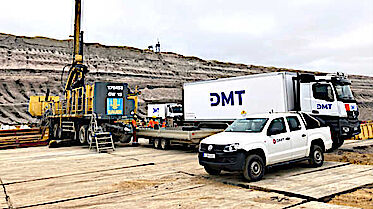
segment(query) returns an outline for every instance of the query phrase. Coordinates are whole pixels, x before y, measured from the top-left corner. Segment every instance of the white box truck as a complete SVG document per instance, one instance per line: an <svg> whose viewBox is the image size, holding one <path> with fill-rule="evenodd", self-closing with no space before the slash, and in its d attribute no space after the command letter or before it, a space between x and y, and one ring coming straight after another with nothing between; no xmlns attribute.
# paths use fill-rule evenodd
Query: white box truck
<svg viewBox="0 0 373 209"><path fill-rule="evenodd" d="M309 74L300 74L288 72L276 72L272 73L259 74L190 83L185 83L183 87L183 99L184 121L189 122L216 123L217 121L226 122L231 122L236 119L244 118L249 114L276 112L301 111L308 113L331 127L334 148L340 147L343 143L344 139L350 138L360 132L358 117L358 107L350 89L351 82L342 74L321 74L317 75Z"/></svg>
<svg viewBox="0 0 373 209"><path fill-rule="evenodd" d="M150 118L159 118L163 119L170 118L175 118L180 117L183 115L182 106L181 104L173 103L164 103L160 104L148 104L147 107L147 117Z"/></svg>

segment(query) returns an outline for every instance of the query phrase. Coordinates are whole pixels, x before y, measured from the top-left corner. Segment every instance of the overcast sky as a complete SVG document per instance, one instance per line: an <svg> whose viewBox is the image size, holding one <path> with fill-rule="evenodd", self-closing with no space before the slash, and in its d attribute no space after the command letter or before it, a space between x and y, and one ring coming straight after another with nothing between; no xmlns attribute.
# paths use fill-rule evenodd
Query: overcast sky
<svg viewBox="0 0 373 209"><path fill-rule="evenodd" d="M86 42L97 42L108 45L125 45L144 49L160 40L162 51L170 51L189 56L195 56L205 59L248 64L330 72L338 71L352 74L373 75L373 0L228 0L83 0L83 28ZM73 33L73 24L74 0L2 0L0 8L0 32L28 36L43 36L60 39L67 39L69 35Z"/></svg>

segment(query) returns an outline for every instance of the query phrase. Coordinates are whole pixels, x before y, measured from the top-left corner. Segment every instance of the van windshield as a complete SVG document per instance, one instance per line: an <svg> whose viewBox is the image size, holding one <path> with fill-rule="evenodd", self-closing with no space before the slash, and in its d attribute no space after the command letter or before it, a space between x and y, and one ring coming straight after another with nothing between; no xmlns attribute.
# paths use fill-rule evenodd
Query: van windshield
<svg viewBox="0 0 373 209"><path fill-rule="evenodd" d="M248 118L244 119L239 119L233 122L225 131L226 132L261 132L263 129L265 125L268 120L268 118Z"/></svg>

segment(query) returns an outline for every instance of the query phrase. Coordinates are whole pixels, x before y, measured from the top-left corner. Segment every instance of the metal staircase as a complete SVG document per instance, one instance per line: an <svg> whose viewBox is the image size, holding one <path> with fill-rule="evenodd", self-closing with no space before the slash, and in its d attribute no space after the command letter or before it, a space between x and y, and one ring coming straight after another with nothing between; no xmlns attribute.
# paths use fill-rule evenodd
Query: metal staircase
<svg viewBox="0 0 373 209"><path fill-rule="evenodd" d="M109 132L104 132L102 128L98 124L96 118L96 114L93 114L91 120L89 133L90 133L89 148L90 149L96 148L96 151L100 153L103 152L108 152L115 151L115 148L111 133Z"/></svg>

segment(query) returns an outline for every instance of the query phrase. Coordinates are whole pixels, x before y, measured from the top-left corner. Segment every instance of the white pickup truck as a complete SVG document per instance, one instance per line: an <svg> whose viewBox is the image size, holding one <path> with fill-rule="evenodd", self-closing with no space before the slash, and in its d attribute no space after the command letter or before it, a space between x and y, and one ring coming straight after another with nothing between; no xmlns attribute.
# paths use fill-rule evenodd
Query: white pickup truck
<svg viewBox="0 0 373 209"><path fill-rule="evenodd" d="M271 113L248 116L243 119L239 119L234 122L223 132L213 135L202 140L199 146L199 164L205 167L206 172L212 175L219 175L222 170L231 171L242 171L244 178L249 181L258 181L263 177L266 167L299 161L308 160L311 165L316 167L322 166L324 159L323 153L332 148L332 142L330 128L322 125L320 122L307 114L298 112L292 113Z"/></svg>

